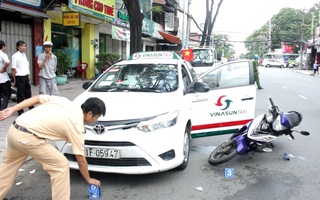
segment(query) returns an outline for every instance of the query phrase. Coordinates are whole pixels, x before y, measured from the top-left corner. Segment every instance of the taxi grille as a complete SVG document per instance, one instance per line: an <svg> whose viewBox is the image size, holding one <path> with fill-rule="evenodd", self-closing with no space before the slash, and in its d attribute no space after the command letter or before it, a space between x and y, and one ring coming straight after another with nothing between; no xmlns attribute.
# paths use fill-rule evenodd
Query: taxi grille
<svg viewBox="0 0 320 200"><path fill-rule="evenodd" d="M103 141L94 141L86 140L85 143L85 145L98 146L136 146L133 143L129 142L119 142Z"/></svg>
<svg viewBox="0 0 320 200"><path fill-rule="evenodd" d="M116 159L112 159L90 158L86 157L88 164L103 166L122 166L126 167L135 166L151 166L151 165L146 159L142 158L126 158ZM77 161L75 155L73 154L66 154L68 153L64 154L69 161L73 161L75 162Z"/></svg>

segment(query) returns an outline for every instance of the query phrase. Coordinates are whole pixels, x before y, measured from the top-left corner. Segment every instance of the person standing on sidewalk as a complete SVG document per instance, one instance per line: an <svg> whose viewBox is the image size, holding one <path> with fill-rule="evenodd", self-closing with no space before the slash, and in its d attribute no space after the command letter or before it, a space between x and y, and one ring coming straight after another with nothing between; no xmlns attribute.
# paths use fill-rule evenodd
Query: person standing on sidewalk
<svg viewBox="0 0 320 200"><path fill-rule="evenodd" d="M31 91L30 78L29 62L25 53L26 47L26 43L21 40L16 43L17 52L12 56L12 64L11 66L12 74L14 81L14 86L16 86L17 90L17 103L19 103L26 99L30 98L32 95ZM18 111L18 115L20 115L25 111L22 109ZM29 110L35 107L30 105Z"/></svg>
<svg viewBox="0 0 320 200"><path fill-rule="evenodd" d="M72 102L64 97L45 95L36 95L0 112L0 121L8 118L15 112L27 107L33 106L39 103L41 104L33 109L20 115L9 128L7 136L7 148L3 157L3 162L0 166L0 200L4 199L14 182L15 177L19 169L29 155L42 164L44 170L49 173L51 181L52 200L70 200L70 174L69 163L66 157L53 146L47 142L47 140L56 141L66 141L71 142L72 150L77 160L80 172L87 183L97 185L99 188L101 185L100 181L94 178L91 178L88 170L88 166L84 152L84 139L83 135L85 131L84 123L90 124L96 122L101 115L105 115L106 111L105 104L101 99L93 97L86 100L81 106L77 106Z"/></svg>
<svg viewBox="0 0 320 200"><path fill-rule="evenodd" d="M6 108L7 108L10 98L11 94L11 81L6 71L8 66L10 65L10 61L8 58L8 57L5 52L6 50L6 45L4 41L0 40L0 92L2 96L2 103L0 98L0 111L5 109Z"/></svg>
<svg viewBox="0 0 320 200"><path fill-rule="evenodd" d="M316 61L313 65L314 75L313 73L314 76L318 75L318 69L319 65Z"/></svg>
<svg viewBox="0 0 320 200"><path fill-rule="evenodd" d="M55 79L56 75L57 63L57 57L52 53L52 49L53 45L51 41L45 41L43 45L44 49L44 53L40 54L37 61L38 64L40 69L39 74L39 94L45 94L59 96L59 94L57 84Z"/></svg>
<svg viewBox="0 0 320 200"><path fill-rule="evenodd" d="M259 76L259 72L258 69L259 63L258 61L259 57L258 55L254 55L254 59L252 63L253 64L254 76L255 83L256 83L259 90L262 89L263 89L260 84Z"/></svg>

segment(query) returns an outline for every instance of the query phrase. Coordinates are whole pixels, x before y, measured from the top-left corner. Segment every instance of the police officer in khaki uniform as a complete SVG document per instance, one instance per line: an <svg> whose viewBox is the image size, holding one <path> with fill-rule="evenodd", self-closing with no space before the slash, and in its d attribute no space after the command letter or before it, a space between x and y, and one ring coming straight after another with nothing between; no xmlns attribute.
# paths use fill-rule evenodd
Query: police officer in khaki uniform
<svg viewBox="0 0 320 200"><path fill-rule="evenodd" d="M7 148L3 158L3 162L0 166L0 199L3 199L10 189L14 181L17 171L29 155L42 164L43 168L50 174L53 200L70 200L70 177L68 160L57 149L47 142L47 140L57 141L64 140L71 143L73 152L76 156L80 172L88 184L94 184L100 187L100 181L90 177L88 170L88 165L84 153L84 141L83 134L85 133L84 122L89 124L95 122L101 115L105 115L106 110L105 105L99 98L89 98L80 107L75 105L70 101L63 97L44 95L37 95L25 100L14 106L6 109L0 112L0 121L9 117L15 112L24 108L32 106L39 103L42 104L29 111L19 116L9 128L7 138Z"/></svg>

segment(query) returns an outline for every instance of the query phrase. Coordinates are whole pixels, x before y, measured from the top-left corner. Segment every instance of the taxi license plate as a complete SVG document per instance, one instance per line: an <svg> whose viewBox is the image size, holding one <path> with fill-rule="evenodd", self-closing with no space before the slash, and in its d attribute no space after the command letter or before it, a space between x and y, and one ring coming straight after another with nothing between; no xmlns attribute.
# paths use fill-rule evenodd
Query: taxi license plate
<svg viewBox="0 0 320 200"><path fill-rule="evenodd" d="M97 158L103 158L116 159L120 159L120 150L116 149L102 148L93 148L85 147L85 153L86 157Z"/></svg>

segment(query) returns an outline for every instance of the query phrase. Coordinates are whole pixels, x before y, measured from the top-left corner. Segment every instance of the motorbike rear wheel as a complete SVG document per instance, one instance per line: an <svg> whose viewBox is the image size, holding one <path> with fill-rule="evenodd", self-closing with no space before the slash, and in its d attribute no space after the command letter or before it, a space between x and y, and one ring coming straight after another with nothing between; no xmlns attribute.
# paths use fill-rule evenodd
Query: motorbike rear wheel
<svg viewBox="0 0 320 200"><path fill-rule="evenodd" d="M217 147L210 155L209 159L209 163L212 165L218 165L226 162L232 159L237 155L236 146L236 141L234 140L228 140Z"/></svg>

